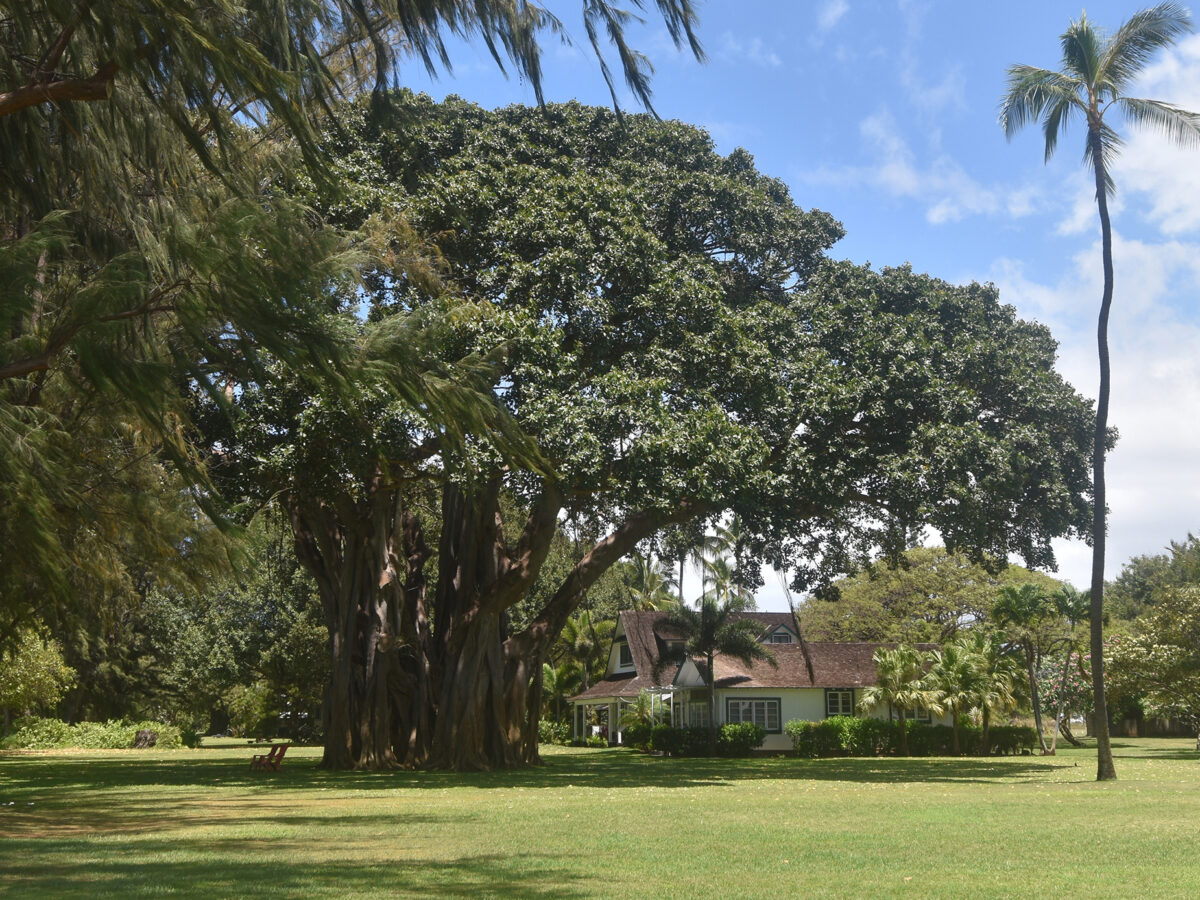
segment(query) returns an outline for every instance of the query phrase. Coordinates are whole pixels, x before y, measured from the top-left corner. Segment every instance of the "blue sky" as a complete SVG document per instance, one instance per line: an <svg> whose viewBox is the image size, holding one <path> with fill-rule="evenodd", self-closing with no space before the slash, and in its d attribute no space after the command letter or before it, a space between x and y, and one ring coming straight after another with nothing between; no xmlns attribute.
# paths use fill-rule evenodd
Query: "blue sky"
<svg viewBox="0 0 1200 900"><path fill-rule="evenodd" d="M988 4L902 0L711 0L700 4L699 36L709 57L705 65L676 50L653 15L629 37L654 63L654 104L659 114L705 127L722 153L740 146L752 152L760 169L787 182L798 205L825 209L843 222L848 234L832 255L881 266L905 263L951 281L992 281L1023 316L1047 324L1060 342L1060 370L1084 395L1096 395L1095 318L1100 298L1099 233L1089 176L1081 165L1083 131L1069 129L1050 165L1044 165L1040 130L1035 127L1008 143L996 121L1007 66L1016 62L1058 68L1058 35L1082 10L1072 2ZM1119 189L1114 205L1116 287L1111 332L1114 378L1111 420L1123 435L1109 462L1110 531L1108 577L1134 554L1154 553L1200 526L1200 215L1200 150L1176 150L1155 134L1127 131L1127 146L1113 173ZM401 83L439 98L451 92L488 107L534 101L530 86L502 76L481 45L451 44L454 71L431 81L416 60L405 65ZM546 99L608 104L611 100L586 42L577 0L550 0L576 44L545 43ZM1200 36L1191 36L1153 62L1134 93L1200 110ZM1082 588L1087 584L1091 550L1079 542L1057 544L1061 575ZM1115 29L1138 5L1092 1L1086 12L1095 23ZM770 578L759 602L777 608L780 592ZM638 109L626 91L620 92L623 107Z"/></svg>

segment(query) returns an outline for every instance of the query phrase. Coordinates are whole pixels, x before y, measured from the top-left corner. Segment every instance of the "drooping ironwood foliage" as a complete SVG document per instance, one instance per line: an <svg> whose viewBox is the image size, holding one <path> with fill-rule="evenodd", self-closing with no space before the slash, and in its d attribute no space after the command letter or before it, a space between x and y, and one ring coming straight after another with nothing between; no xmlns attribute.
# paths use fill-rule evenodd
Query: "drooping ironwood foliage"
<svg viewBox="0 0 1200 900"><path fill-rule="evenodd" d="M183 396L199 387L219 402L232 385L259 372L260 355L315 376L336 379L352 349L326 321L328 291L356 275L363 256L301 203L268 190L280 169L304 168L326 198L339 191L317 139L335 102L369 90L377 96L398 77L398 63L415 56L432 70L450 67L446 36L483 41L501 67L511 66L541 97L540 38L565 35L561 23L537 4L516 0L112 0L2 0L0 7L0 241L0 604L18 620L34 613L28 597L70 594L70 570L87 563L74 549L81 532L119 530L121 518L92 500L102 484L119 494L134 487L121 481L130 457L114 453L103 478L89 478L74 461L91 450L81 446L78 420L106 416L117 433L131 428L184 478L199 531L214 495L193 448ZM585 23L597 54L612 44L635 98L650 101L649 63L624 40L625 15L606 0L581 0ZM660 0L655 4L674 39L700 55L690 0ZM174 534L177 550L186 546L186 533Z"/></svg>

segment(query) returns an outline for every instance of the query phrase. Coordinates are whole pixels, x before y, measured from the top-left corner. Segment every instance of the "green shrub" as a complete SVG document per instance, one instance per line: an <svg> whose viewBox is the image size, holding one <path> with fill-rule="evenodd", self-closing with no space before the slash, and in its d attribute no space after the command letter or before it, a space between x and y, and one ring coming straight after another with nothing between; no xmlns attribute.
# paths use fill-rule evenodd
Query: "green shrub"
<svg viewBox="0 0 1200 900"><path fill-rule="evenodd" d="M1037 736L1034 728L1027 726L991 726L989 733L991 752L995 754L1016 754L1027 751L1032 752L1034 746L1037 742Z"/></svg>
<svg viewBox="0 0 1200 900"><path fill-rule="evenodd" d="M653 726L645 723L634 723L626 726L622 732L622 741L624 745L641 750L647 750L650 743Z"/></svg>
<svg viewBox="0 0 1200 900"><path fill-rule="evenodd" d="M719 737L718 746L718 751L721 755L734 757L750 755L753 751L762 745L766 735L766 730L761 726L747 722L738 724L726 724L722 726Z"/></svg>
<svg viewBox="0 0 1200 900"><path fill-rule="evenodd" d="M592 735L586 739L586 746L594 748L601 748L609 746L606 738L600 735Z"/></svg>
<svg viewBox="0 0 1200 900"><path fill-rule="evenodd" d="M667 724L661 724L652 727L650 737L650 749L656 752L660 752L670 756L680 755L680 751L683 745L683 736L682 729L677 729Z"/></svg>
<svg viewBox="0 0 1200 900"><path fill-rule="evenodd" d="M562 722L555 722L543 719L539 721L538 726L539 743L565 745L570 737L570 727L568 723Z"/></svg>
<svg viewBox="0 0 1200 900"><path fill-rule="evenodd" d="M57 719L32 718L17 719L15 730L5 738L0 744L5 749L21 749L36 750L62 748L72 746L72 730L70 725Z"/></svg>
<svg viewBox="0 0 1200 900"><path fill-rule="evenodd" d="M132 748L138 730L150 730L157 734L156 749L177 749L183 746L181 731L177 726L156 722L129 723L123 720L111 720L104 722L82 722L73 726L56 719L33 719L20 720L17 730L0 744L5 749L123 749Z"/></svg>

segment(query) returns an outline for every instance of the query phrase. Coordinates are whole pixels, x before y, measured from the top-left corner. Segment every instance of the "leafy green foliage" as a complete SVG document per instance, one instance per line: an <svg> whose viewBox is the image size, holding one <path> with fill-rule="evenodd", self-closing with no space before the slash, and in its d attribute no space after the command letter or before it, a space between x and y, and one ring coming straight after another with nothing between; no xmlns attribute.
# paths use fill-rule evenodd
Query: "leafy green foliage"
<svg viewBox="0 0 1200 900"><path fill-rule="evenodd" d="M128 749L132 747L137 733L143 730L153 731L157 734L156 749L177 749L183 746L180 729L174 725L151 721L130 722L125 720L109 720L105 722L86 722L70 725L57 719L36 718L20 721L15 731L0 742L0 746L6 749L43 750L54 749Z"/></svg>
<svg viewBox="0 0 1200 900"><path fill-rule="evenodd" d="M793 720L785 724L785 733L791 738L795 755L805 758L821 758L847 756L884 756L896 752L900 746L900 726L898 722L871 718L838 716L819 721ZM961 752L974 755L982 751L983 727L969 724L961 726L960 747L955 747L956 738L953 729L945 726L911 722L907 728L908 756L952 756ZM992 747L995 752L1008 755L1031 751L1036 742L1036 730L1027 726L993 726L990 730Z"/></svg>
<svg viewBox="0 0 1200 900"><path fill-rule="evenodd" d="M542 719L538 725L538 737L540 743L547 744L566 745L570 738L570 724L565 722L558 722Z"/></svg>
<svg viewBox="0 0 1200 900"><path fill-rule="evenodd" d="M0 710L4 710L6 726L10 713L29 714L39 709L53 708L75 680L76 672L66 662L58 643L30 631L21 632L14 648L0 657Z"/></svg>
<svg viewBox="0 0 1200 900"><path fill-rule="evenodd" d="M1123 565L1120 573L1114 581L1105 586L1105 610L1119 620L1133 620L1153 605L1157 596L1171 589L1200 583L1200 538L1190 534L1182 541L1171 541L1165 554L1135 556Z"/></svg>
<svg viewBox="0 0 1200 900"><path fill-rule="evenodd" d="M1132 634L1114 638L1110 649L1111 673L1115 693L1137 694L1146 713L1167 717L1177 716L1191 723L1200 739L1200 587L1190 586L1181 588L1168 588L1157 594L1152 608L1137 618Z"/></svg>
<svg viewBox="0 0 1200 900"><path fill-rule="evenodd" d="M996 590L1005 585L1029 582L1045 585L1048 590L1056 590L1060 582L1012 563L995 572L961 554L952 554L942 547L919 547L906 550L897 560L880 559L851 576L835 581L827 592L806 599L799 608L806 637L815 640L921 643L946 643L960 630L989 620Z"/></svg>

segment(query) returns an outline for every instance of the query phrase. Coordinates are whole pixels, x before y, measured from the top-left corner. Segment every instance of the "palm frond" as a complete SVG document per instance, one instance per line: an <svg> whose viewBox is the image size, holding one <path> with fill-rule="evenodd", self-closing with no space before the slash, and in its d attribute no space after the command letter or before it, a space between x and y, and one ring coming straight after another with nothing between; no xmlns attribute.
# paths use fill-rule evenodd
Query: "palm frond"
<svg viewBox="0 0 1200 900"><path fill-rule="evenodd" d="M1079 20L1073 21L1060 38L1064 67L1086 85L1095 86L1105 45L1105 39L1092 24L1084 13Z"/></svg>
<svg viewBox="0 0 1200 900"><path fill-rule="evenodd" d="M1130 83L1150 60L1154 53L1171 45L1182 36L1192 30L1192 21L1187 8L1175 3L1161 3L1151 8L1139 11L1129 18L1110 39L1104 48L1100 62L1100 77L1112 96L1118 95L1123 87Z"/></svg>
<svg viewBox="0 0 1200 900"><path fill-rule="evenodd" d="M1084 83L1075 78L1053 71L1025 65L1014 65L1008 71L1008 88L1002 101L999 121L1009 139L1027 124L1040 119L1049 104L1062 104L1068 109L1087 110L1079 96L1086 92Z"/></svg>
<svg viewBox="0 0 1200 900"><path fill-rule="evenodd" d="M1055 150L1059 138L1065 130L1070 117L1070 113L1073 107L1069 100L1059 99L1051 102L1045 112L1043 120L1043 131L1045 146L1044 162L1049 162Z"/></svg>
<svg viewBox="0 0 1200 900"><path fill-rule="evenodd" d="M1192 112L1173 105L1154 100L1138 98L1120 98L1119 105L1125 115L1130 122L1139 126L1152 128L1181 146L1192 147L1200 146L1200 113Z"/></svg>

